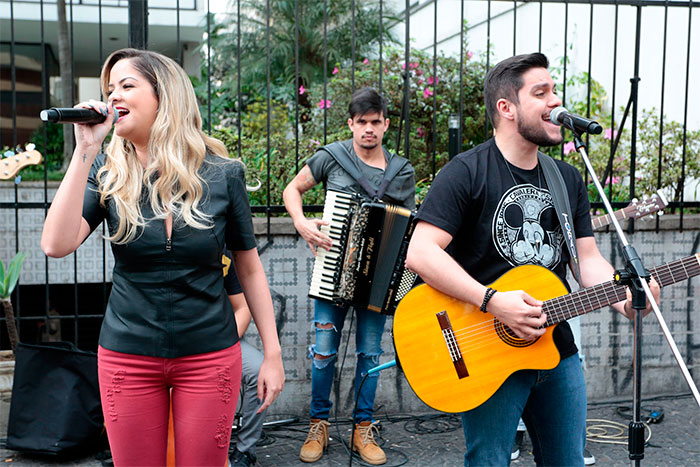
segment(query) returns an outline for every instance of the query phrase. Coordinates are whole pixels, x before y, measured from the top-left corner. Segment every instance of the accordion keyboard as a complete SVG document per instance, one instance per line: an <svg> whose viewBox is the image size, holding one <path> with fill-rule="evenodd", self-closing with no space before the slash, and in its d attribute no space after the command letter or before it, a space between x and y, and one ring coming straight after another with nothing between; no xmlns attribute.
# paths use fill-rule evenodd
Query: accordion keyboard
<svg viewBox="0 0 700 467"><path fill-rule="evenodd" d="M320 226L320 231L329 236L334 241L331 249L318 248L316 254L310 285L309 296L328 300L332 300L337 297L336 288L337 278L343 261L348 230L347 221L352 211L357 205L354 195L332 190L327 190L322 219L329 224Z"/></svg>

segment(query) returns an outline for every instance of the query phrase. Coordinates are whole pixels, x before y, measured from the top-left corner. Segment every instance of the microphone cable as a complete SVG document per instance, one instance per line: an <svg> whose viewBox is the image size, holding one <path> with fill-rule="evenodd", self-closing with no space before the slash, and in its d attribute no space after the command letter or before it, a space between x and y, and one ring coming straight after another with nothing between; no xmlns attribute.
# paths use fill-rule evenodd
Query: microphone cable
<svg viewBox="0 0 700 467"><path fill-rule="evenodd" d="M622 423L617 422L605 419L587 419L586 436L587 441L605 444L613 444L628 445L628 426ZM646 422L642 422L647 433L644 441L645 447L653 434L650 426ZM596 422L590 426L587 422Z"/></svg>

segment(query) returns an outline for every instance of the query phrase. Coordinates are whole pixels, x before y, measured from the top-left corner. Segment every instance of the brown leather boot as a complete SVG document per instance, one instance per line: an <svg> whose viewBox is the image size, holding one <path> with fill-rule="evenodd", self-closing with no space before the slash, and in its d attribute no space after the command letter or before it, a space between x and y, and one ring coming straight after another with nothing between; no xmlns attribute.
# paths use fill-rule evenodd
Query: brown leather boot
<svg viewBox="0 0 700 467"><path fill-rule="evenodd" d="M362 460L368 464L379 465L386 463L386 456L383 450L377 444L374 439L374 432L378 430L374 423L366 420L355 425L353 444L353 451L358 452Z"/></svg>
<svg viewBox="0 0 700 467"><path fill-rule="evenodd" d="M330 424L327 420L317 419L311 419L309 431L307 438L301 449L299 457L301 461L309 463L318 461L323 455L328 446L329 436L328 432Z"/></svg>

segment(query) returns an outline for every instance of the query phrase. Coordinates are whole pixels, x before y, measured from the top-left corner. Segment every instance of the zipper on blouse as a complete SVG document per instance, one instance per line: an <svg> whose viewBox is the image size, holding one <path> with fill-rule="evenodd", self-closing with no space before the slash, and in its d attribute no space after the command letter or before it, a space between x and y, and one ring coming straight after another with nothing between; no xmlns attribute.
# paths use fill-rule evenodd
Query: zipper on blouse
<svg viewBox="0 0 700 467"><path fill-rule="evenodd" d="M170 237L169 236L166 240L165 249L166 251L170 252L172 249L172 241Z"/></svg>

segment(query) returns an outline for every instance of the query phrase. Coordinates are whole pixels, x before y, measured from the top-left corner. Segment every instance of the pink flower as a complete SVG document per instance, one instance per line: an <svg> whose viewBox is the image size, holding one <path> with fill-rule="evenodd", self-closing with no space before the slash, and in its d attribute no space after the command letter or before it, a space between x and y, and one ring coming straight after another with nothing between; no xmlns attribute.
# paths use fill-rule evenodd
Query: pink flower
<svg viewBox="0 0 700 467"><path fill-rule="evenodd" d="M423 83L424 81L422 78L418 80L418 83L419 85Z"/></svg>
<svg viewBox="0 0 700 467"><path fill-rule="evenodd" d="M366 58L361 62L366 65L370 62L369 61L368 58Z"/></svg>
<svg viewBox="0 0 700 467"><path fill-rule="evenodd" d="M614 130L609 128L605 130L604 137L606 139L611 140L617 137L617 130Z"/></svg>
<svg viewBox="0 0 700 467"><path fill-rule="evenodd" d="M402 64L402 69L405 69L406 67L405 63Z"/></svg>
<svg viewBox="0 0 700 467"><path fill-rule="evenodd" d="M339 71L338 67L335 67L332 72L332 75L334 75L338 73L339 73Z"/></svg>
<svg viewBox="0 0 700 467"><path fill-rule="evenodd" d="M422 127L418 127L416 131L416 133L419 138L423 138L425 136L425 132L423 128Z"/></svg>
<svg viewBox="0 0 700 467"><path fill-rule="evenodd" d="M563 151L565 155L567 155L572 152L576 150L576 146L575 146L574 142L568 142L564 144Z"/></svg>
<svg viewBox="0 0 700 467"><path fill-rule="evenodd" d="M622 179L618 176L613 176L612 179L612 184L619 184L621 180ZM609 176L605 181L604 184L610 184L611 180Z"/></svg>
<svg viewBox="0 0 700 467"><path fill-rule="evenodd" d="M318 106L320 109L329 108L331 107L331 101L329 100L325 100L321 99L318 104Z"/></svg>
<svg viewBox="0 0 700 467"><path fill-rule="evenodd" d="M470 59L472 58L473 54L473 52L472 51L468 51L467 54L467 58Z"/></svg>
<svg viewBox="0 0 700 467"><path fill-rule="evenodd" d="M299 94L302 95L305 93L305 89L303 85L302 84L299 88Z"/></svg>
<svg viewBox="0 0 700 467"><path fill-rule="evenodd" d="M427 83L428 85L432 85L435 84L435 85L439 82L439 78L435 78L431 76L429 78L428 76Z"/></svg>
<svg viewBox="0 0 700 467"><path fill-rule="evenodd" d="M316 146L320 146L321 144L321 142L313 139L308 140L314 145Z"/></svg>
<svg viewBox="0 0 700 467"><path fill-rule="evenodd" d="M415 62L410 62L409 65L409 69L416 69L419 65L419 63Z"/></svg>
<svg viewBox="0 0 700 467"><path fill-rule="evenodd" d="M388 70L386 67L384 70L385 74L388 74Z"/></svg>
<svg viewBox="0 0 700 467"><path fill-rule="evenodd" d="M423 73L423 71L419 69L418 69L415 71L416 75L422 75Z"/></svg>
<svg viewBox="0 0 700 467"><path fill-rule="evenodd" d="M424 87L423 95L426 99L431 96L433 95L433 91L430 88L426 87L425 89Z"/></svg>

